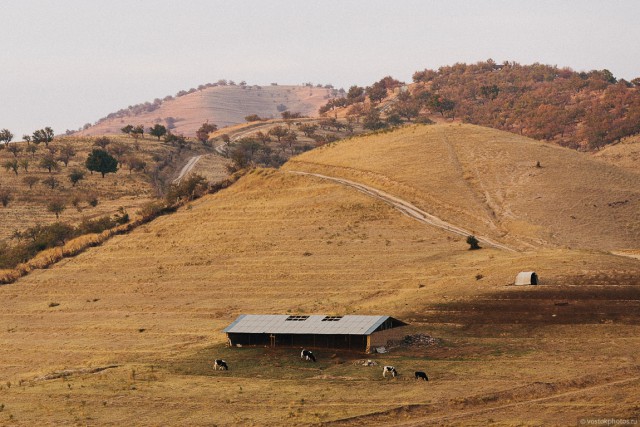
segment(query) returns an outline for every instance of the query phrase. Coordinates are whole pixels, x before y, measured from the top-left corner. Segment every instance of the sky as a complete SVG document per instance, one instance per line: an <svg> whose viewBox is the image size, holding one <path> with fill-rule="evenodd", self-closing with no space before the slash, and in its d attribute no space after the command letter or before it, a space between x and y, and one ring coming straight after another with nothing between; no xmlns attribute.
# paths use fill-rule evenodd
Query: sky
<svg viewBox="0 0 640 427"><path fill-rule="evenodd" d="M640 76L640 1L634 0L525 0L325 0L321 1L287 0L0 0L0 129L9 128L15 139L49 125L58 134L93 122L114 111L224 78L263 86L275 81L280 84L322 83L347 88L354 84L366 86L388 75L409 83L415 71L463 62L472 63L487 59L567 66L577 71L608 68L617 78L633 79Z"/></svg>

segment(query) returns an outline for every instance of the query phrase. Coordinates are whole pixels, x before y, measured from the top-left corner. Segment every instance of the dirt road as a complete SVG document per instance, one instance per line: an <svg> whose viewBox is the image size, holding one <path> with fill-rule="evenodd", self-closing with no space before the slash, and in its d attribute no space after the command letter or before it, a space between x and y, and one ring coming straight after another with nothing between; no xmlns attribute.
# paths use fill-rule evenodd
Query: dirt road
<svg viewBox="0 0 640 427"><path fill-rule="evenodd" d="M173 182L175 184L179 184L183 177L187 175L193 168L200 159L201 159L202 155L196 155L198 156L191 157L185 165L181 170L178 176Z"/></svg>
<svg viewBox="0 0 640 427"><path fill-rule="evenodd" d="M451 233L466 237L473 234L471 232L447 222L418 208L412 204L395 196L366 185L345 179L327 176L319 174L299 171L288 171L291 173L314 176L319 178L333 181L353 188L369 196L379 199L392 206L404 214L422 223L437 227ZM516 253L515 249L494 241L484 236L474 236L482 243L500 249Z"/></svg>

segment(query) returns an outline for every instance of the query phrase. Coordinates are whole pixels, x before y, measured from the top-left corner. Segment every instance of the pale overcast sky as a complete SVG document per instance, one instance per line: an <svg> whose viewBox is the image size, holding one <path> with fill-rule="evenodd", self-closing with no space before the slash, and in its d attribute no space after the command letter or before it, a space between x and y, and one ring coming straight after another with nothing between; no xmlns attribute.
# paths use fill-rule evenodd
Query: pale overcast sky
<svg viewBox="0 0 640 427"><path fill-rule="evenodd" d="M640 76L640 0L521 1L517 0L388 0L273 1L155 0L0 0L0 129L8 128L19 138L25 133L50 125L59 134L129 105L140 103L223 78L255 84L330 83L346 89L352 84L367 85L387 75L409 82L414 71L462 62L474 62L491 58L500 63L506 60L527 64L535 62L571 67L577 71L608 68L616 77L630 79Z"/></svg>

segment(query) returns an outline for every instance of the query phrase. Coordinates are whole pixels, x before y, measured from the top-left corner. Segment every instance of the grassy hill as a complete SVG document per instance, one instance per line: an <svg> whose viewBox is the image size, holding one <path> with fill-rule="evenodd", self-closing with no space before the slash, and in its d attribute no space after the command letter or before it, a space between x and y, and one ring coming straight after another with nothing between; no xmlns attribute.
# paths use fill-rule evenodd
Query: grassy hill
<svg viewBox="0 0 640 427"><path fill-rule="evenodd" d="M37 271L11 285L0 287L2 314L0 373L4 379L0 421L27 426L44 419L51 423L235 425L273 425L333 422L337 425L465 423L573 423L578 416L603 411L631 417L638 398L638 287L639 261L594 250L565 248L566 241L583 241L580 227L553 237L559 213L573 214L570 190L550 192L551 183L577 191L590 191L583 177L590 170L602 196L636 195L625 172L568 151L525 140L507 141L512 135L471 126L430 126L356 138L299 156L280 171L257 169L227 189L201 199L165 217L46 270ZM407 333L427 333L437 338L437 343L426 347L408 347L373 356L318 350L318 365L302 364L297 349L226 348L222 329L241 313L389 314L411 323ZM463 238L412 220L379 200L325 179L288 172L301 167L356 179L406 198L430 211L527 250L515 253L496 249L469 250ZM399 367L401 378L383 382L380 369L357 366L353 362L364 357ZM519 289L509 286L518 270L537 270L545 287ZM594 231L595 239L607 247L630 245L630 239ZM617 224L611 214L603 228L636 234L634 227ZM213 372L210 362L218 356L230 362L230 372ZM432 380L427 384L412 381L412 370L427 370ZM530 201L542 193L541 209L534 210ZM530 213L517 228L514 224L528 207ZM622 210L630 223L634 213ZM513 212L511 223L501 219Z"/></svg>
<svg viewBox="0 0 640 427"><path fill-rule="evenodd" d="M333 89L304 86L278 86L215 86L206 88L153 104L149 104L147 108L125 110L108 116L87 129L77 133L86 136L90 136L121 133L120 129L128 124L143 125L145 129L159 123L171 128L170 123L175 126L170 130L174 133L190 137L195 136L196 131L204 122L215 124L220 128L245 122L245 116L256 114L264 118L278 118L284 109L307 116L316 116L318 110L332 95Z"/></svg>

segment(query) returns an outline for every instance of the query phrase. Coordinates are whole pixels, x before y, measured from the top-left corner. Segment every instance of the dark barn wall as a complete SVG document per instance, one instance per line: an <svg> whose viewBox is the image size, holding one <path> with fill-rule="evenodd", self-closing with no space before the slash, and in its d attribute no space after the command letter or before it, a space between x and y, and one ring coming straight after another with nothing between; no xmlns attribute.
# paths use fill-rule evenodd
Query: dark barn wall
<svg viewBox="0 0 640 427"><path fill-rule="evenodd" d="M367 337L363 335L326 335L304 334L259 334L229 333L228 337L231 345L240 344L244 346L263 346L290 347L325 348L343 349L361 352L365 352L367 345Z"/></svg>

